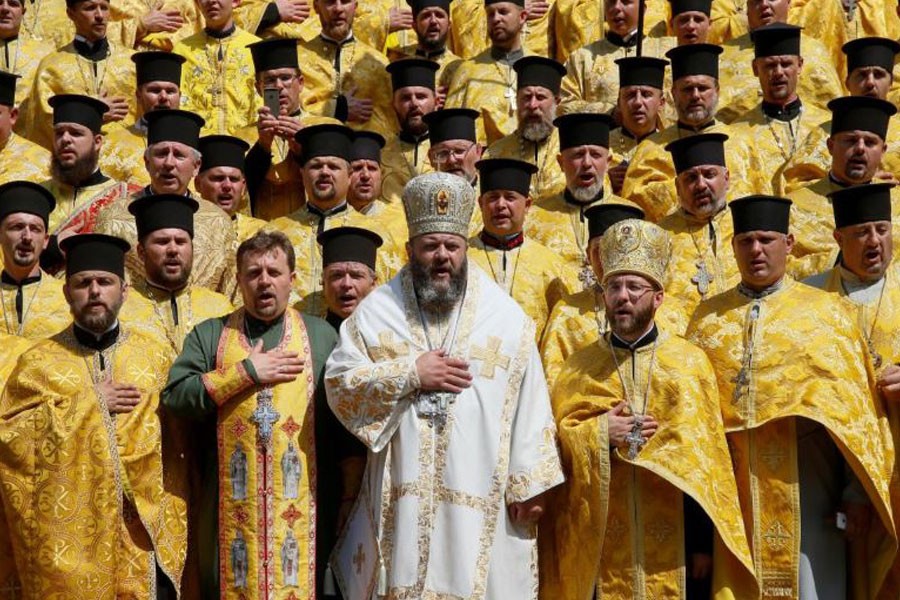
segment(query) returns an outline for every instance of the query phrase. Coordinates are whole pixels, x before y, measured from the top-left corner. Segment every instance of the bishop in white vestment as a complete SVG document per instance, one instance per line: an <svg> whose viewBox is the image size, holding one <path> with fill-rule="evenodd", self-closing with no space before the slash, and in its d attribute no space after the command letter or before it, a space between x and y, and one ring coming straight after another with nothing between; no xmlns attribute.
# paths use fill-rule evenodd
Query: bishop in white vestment
<svg viewBox="0 0 900 600"><path fill-rule="evenodd" d="M464 179L448 173L429 173L412 179L402 196L409 226L411 262L392 280L372 292L342 325L341 338L325 369L329 404L341 422L369 448L368 465L360 496L332 559L333 570L346 598L475 598L491 600L537 599L536 522L542 508L541 495L563 481L547 388L534 339L534 322L481 270L465 261L466 239L475 193ZM444 305L434 301L435 281L450 273ZM435 391L434 372L445 372L447 384Z"/></svg>

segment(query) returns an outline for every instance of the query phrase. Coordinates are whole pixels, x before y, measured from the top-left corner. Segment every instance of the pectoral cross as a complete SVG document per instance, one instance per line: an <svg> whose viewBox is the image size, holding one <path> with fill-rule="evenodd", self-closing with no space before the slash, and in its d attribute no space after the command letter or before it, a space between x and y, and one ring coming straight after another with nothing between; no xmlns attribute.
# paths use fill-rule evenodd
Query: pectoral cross
<svg viewBox="0 0 900 600"><path fill-rule="evenodd" d="M705 261L701 259L695 263L698 270L691 280L697 287L699 293L704 296L708 293L710 284L712 280L709 272L706 267Z"/></svg>
<svg viewBox="0 0 900 600"><path fill-rule="evenodd" d="M257 398L257 406L251 416L251 420L257 425L257 436L259 441L264 448L268 449L271 443L274 425L281 416L274 408L272 404L273 393L271 388L267 387L259 391Z"/></svg>
<svg viewBox="0 0 900 600"><path fill-rule="evenodd" d="M516 94L512 87L507 87L504 92L504 96L508 101L510 114L515 113L515 102Z"/></svg>
<svg viewBox="0 0 900 600"><path fill-rule="evenodd" d="M846 4L847 14L847 21L852 22L854 18L856 8L857 0L845 0Z"/></svg>
<svg viewBox="0 0 900 600"><path fill-rule="evenodd" d="M872 341L867 337L866 341L869 353L872 359L873 365L877 370L882 366L883 362L883 358L877 351Z"/></svg>
<svg viewBox="0 0 900 600"><path fill-rule="evenodd" d="M579 271L578 278L582 284L584 291L593 288L597 282L594 272L589 262L585 259Z"/></svg>
<svg viewBox="0 0 900 600"><path fill-rule="evenodd" d="M635 415L635 421L632 429L625 439L629 447L628 454L629 460L634 460L645 443L645 441L641 433L642 425L642 420L640 416Z"/></svg>

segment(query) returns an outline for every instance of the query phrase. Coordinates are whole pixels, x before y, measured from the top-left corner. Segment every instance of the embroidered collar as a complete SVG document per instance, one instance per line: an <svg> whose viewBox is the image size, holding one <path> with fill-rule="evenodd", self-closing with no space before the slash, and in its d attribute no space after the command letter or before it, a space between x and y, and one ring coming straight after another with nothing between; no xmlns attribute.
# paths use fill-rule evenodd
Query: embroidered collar
<svg viewBox="0 0 900 600"><path fill-rule="evenodd" d="M763 298L781 290L784 286L785 279L783 276L779 281L766 288L763 290L757 291L750 288L742 282L737 285L738 292L747 297L755 300Z"/></svg>
<svg viewBox="0 0 900 600"><path fill-rule="evenodd" d="M479 235L480 240L487 246L500 250L508 251L516 248L520 246L524 243L524 235L522 231L511 235L500 238L489 233L485 230L482 230Z"/></svg>

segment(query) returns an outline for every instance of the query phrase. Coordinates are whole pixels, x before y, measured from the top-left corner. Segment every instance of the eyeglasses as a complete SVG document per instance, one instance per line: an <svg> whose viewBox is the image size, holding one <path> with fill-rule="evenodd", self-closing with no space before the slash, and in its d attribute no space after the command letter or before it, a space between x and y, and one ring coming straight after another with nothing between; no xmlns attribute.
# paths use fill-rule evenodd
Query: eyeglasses
<svg viewBox="0 0 900 600"><path fill-rule="evenodd" d="M601 290L605 295L613 297L618 295L624 291L627 293L629 299L632 303L636 302L649 292L656 290L653 286L642 285L638 283L629 281L623 282L616 281L605 286L601 286Z"/></svg>
<svg viewBox="0 0 900 600"><path fill-rule="evenodd" d="M472 143L465 148L455 148L444 150L435 151L434 156L437 163L445 163L452 157L457 160L462 160L466 155L476 144Z"/></svg>
<svg viewBox="0 0 900 600"><path fill-rule="evenodd" d="M294 80L298 78L298 74L281 74L283 75L271 76L266 76L262 77L263 88L275 88L279 86L279 84L283 87L289 86Z"/></svg>

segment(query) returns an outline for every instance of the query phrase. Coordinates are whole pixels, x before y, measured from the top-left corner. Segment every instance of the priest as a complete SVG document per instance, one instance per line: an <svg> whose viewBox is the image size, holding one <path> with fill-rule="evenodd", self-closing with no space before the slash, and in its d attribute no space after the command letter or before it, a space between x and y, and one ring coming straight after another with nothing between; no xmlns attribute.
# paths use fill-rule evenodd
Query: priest
<svg viewBox="0 0 900 600"><path fill-rule="evenodd" d="M334 331L325 321L299 313L288 306L294 267L294 252L289 240L279 232L260 232L242 243L238 250L238 275L244 307L224 316L203 321L187 335L182 352L172 367L162 396L164 405L179 416L192 421L198 439L205 440L201 459L201 506L195 511L200 560L202 598L238 599L256 594L256 590L269 590L264 597L294 595L302 597L322 597L328 551L333 544L337 503L333 492L337 470L325 427L328 411L321 382L325 361L337 340Z"/></svg>
<svg viewBox="0 0 900 600"><path fill-rule="evenodd" d="M36 344L22 355L0 398L0 508L0 540L9 539L12 551L0 553L0 586L26 597L79 596L94 598L132 597L137 598L174 597L181 587L187 544L187 495L184 456L174 439L167 435L166 415L158 401L169 364L167 349L154 339L120 324L117 317L126 293L124 258L127 242L99 234L82 234L67 238L62 245L67 254L65 294L74 322L63 331Z"/></svg>
<svg viewBox="0 0 900 600"><path fill-rule="evenodd" d="M838 298L793 280L784 273L794 236L789 231L790 201L778 197L750 196L730 202L734 233L732 245L741 275L741 283L701 304L688 327L687 337L707 352L716 374L722 412L738 486L741 510L754 559L753 565L764 597L803 598L828 591L842 597L876 597L898 547L888 494L895 453L881 401L874 394L875 384L863 335ZM868 553L848 552L854 543ZM852 581L854 592L845 592Z"/></svg>
<svg viewBox="0 0 900 600"><path fill-rule="evenodd" d="M18 77L10 73L0 70L0 181L25 180L39 182L45 180L49 176L50 154L47 149L26 139L13 131L20 117L20 113L16 99Z"/></svg>
<svg viewBox="0 0 900 600"><path fill-rule="evenodd" d="M534 600L537 595L534 526L542 512L543 495L562 481L547 393L534 338L534 322L478 268L466 263L466 240L476 195L467 182L447 173L429 173L411 180L403 196L409 230L409 266L391 281L372 292L342 326L340 343L325 368L328 401L340 421L369 448L368 470L346 532L336 550L335 573L346 598L364 598L373 593L390 596L511 598Z"/></svg>
<svg viewBox="0 0 900 600"><path fill-rule="evenodd" d="M554 387L553 402L568 479L556 495L540 531L542 598L586 598L592 595L615 598L651 596L674 599L721 597L754 599L759 597L719 405L715 373L703 350L679 337L659 330L653 317L666 298L663 288L672 249L666 232L650 222L628 219L611 226L600 241L603 299L611 329L597 342L575 353L567 360Z"/></svg>

